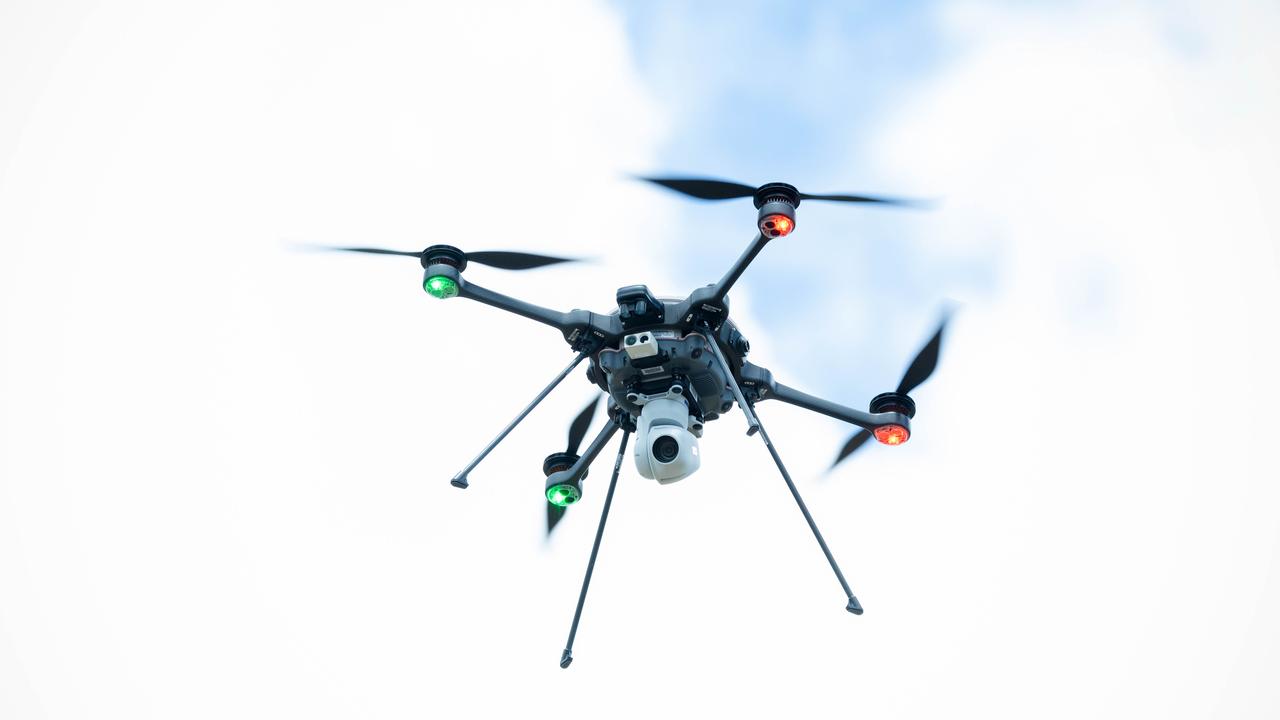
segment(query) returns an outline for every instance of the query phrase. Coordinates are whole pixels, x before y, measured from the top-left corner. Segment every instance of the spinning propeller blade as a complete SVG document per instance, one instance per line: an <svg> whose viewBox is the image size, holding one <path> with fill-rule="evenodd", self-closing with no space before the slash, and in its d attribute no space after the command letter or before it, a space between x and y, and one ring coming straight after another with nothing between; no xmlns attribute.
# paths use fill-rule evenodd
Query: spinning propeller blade
<svg viewBox="0 0 1280 720"><path fill-rule="evenodd" d="M480 251L465 254L465 258L470 262L507 270L527 270L567 262L577 262L575 258L565 258L529 253L506 251ZM335 251L387 255L397 255L417 258L421 260L425 251L416 252L364 247L326 247L320 249Z"/></svg>
<svg viewBox="0 0 1280 720"><path fill-rule="evenodd" d="M945 329L949 321L949 314L945 314L941 320L935 332L912 361L897 388L897 393L908 394L928 379L936 369L939 358L941 345ZM853 435L840 451L829 469L833 469L872 437L872 433L863 428Z"/></svg>
<svg viewBox="0 0 1280 720"><path fill-rule="evenodd" d="M571 454L576 454L584 438L599 402L600 398L596 397L584 408L571 424L568 435L567 452Z"/></svg>
<svg viewBox="0 0 1280 720"><path fill-rule="evenodd" d="M576 262L576 259L541 255L537 254L505 251L484 251L478 252L466 253L468 261L501 269L512 270L521 270L532 269L567 262Z"/></svg>
<svg viewBox="0 0 1280 720"><path fill-rule="evenodd" d="M413 257L421 259L422 252L399 251L379 248L357 247L336 247L322 246L318 249L334 251L340 251L372 254L395 255Z"/></svg>
<svg viewBox="0 0 1280 720"><path fill-rule="evenodd" d="M759 188L740 183L708 178L664 178L641 177L637 178L698 199L714 201L753 197ZM837 194L817 194L799 193L799 199L857 203L870 203L901 206L915 206L920 205L919 201L876 196Z"/></svg>
<svg viewBox="0 0 1280 720"><path fill-rule="evenodd" d="M563 517L566 511L565 507L555 505L549 502L545 502L546 508L546 536L549 538L553 530Z"/></svg>
<svg viewBox="0 0 1280 720"><path fill-rule="evenodd" d="M597 396L581 411L571 424L568 432L567 453L576 455L581 444L589 428L599 402L599 396ZM547 523L546 532L548 538L555 527L563 517L567 508L554 505L550 502L545 502Z"/></svg>
<svg viewBox="0 0 1280 720"><path fill-rule="evenodd" d="M913 360L897 388L897 393L908 394L929 378L937 367L943 335L949 318L944 316L934 334Z"/></svg>
<svg viewBox="0 0 1280 720"><path fill-rule="evenodd" d="M870 432L864 429L861 429L851 437L847 443L842 448L833 462L831 468L835 467L842 461L859 448L872 436Z"/></svg>
<svg viewBox="0 0 1280 720"><path fill-rule="evenodd" d="M900 198L893 198L878 196L851 195L839 194L814 194L800 193L800 200L815 200L857 203L871 203L901 206L918 206L922 203L917 200L912 200Z"/></svg>
<svg viewBox="0 0 1280 720"><path fill-rule="evenodd" d="M698 199L709 200L722 200L753 197L756 188L739 183L713 179L683 178L657 178L641 177L640 179Z"/></svg>

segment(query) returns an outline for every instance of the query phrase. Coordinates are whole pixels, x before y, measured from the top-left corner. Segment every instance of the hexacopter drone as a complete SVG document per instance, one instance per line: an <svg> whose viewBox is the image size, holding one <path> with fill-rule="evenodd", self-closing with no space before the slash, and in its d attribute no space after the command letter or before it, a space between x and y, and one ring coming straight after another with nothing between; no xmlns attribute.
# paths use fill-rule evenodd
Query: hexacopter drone
<svg viewBox="0 0 1280 720"><path fill-rule="evenodd" d="M465 252L449 245L433 245L418 253L356 246L332 250L416 257L425 271L423 288L435 298L467 298L555 327L577 355L450 483L459 488L468 488L468 474L582 361L589 360L586 378L607 394L607 422L583 453L578 453L599 401L594 399L571 423L566 450L549 455L543 463L549 534L569 506L580 500L589 466L619 429L623 434L560 667L567 668L572 661L572 648L630 434L635 432L634 461L640 475L667 485L693 474L700 466L699 443L705 424L732 410L735 402L746 418L748 435L759 434L847 596L847 611L860 615L863 611L753 409L758 400L777 399L860 427L838 453L833 468L872 437L889 446L907 442L916 405L908 395L936 369L946 318L910 364L896 390L873 397L867 413L801 392L774 380L770 371L745 360L750 345L729 316L728 292L769 241L793 232L797 207L803 199L901 205L906 201L857 195L808 195L785 183L769 183L758 188L721 180L686 178L640 178L703 201L752 197L757 211L758 235L718 282L696 289L685 300L659 299L643 284L618 288L615 312L605 315L578 309L562 312L544 308L478 286L462 277L469 262L510 270L525 270L566 262L572 259L515 252Z"/></svg>

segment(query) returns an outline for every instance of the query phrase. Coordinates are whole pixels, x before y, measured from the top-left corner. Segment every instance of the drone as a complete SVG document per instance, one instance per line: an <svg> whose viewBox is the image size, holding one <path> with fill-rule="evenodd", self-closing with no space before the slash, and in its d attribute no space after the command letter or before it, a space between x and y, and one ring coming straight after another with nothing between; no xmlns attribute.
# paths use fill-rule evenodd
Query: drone
<svg viewBox="0 0 1280 720"><path fill-rule="evenodd" d="M911 362L896 389L873 397L866 412L807 394L775 380L770 370L746 360L751 345L729 316L728 293L768 243L795 231L797 209L803 200L909 206L916 202L879 196L801 193L792 185L775 181L758 187L716 179L680 177L640 177L645 181L700 200L716 201L751 198L757 211L755 238L719 281L696 289L683 299L658 298L644 285L629 285L616 290L616 309L606 315L579 309L564 312L541 307L479 286L463 276L470 263L508 270L526 270L571 262L575 259L508 251L467 252L441 243L416 252L364 247L331 247L337 251L415 257L424 269L423 289L437 299L466 298L558 329L575 356L564 369L449 482L456 488L467 489L470 474L511 431L579 365L587 360L586 378L606 396L606 422L584 451L578 452L599 406L599 395L571 421L566 449L548 455L543 462L548 536L582 494L589 467L617 432L622 435L560 668L568 668L573 659L572 649L630 437L634 433L633 460L639 475L665 485L687 478L700 468L699 444L705 425L731 412L736 405L746 420L747 434L760 436L847 597L846 611L859 616L864 612L755 411L757 403L772 399L840 420L859 428L838 451L832 469L873 438L892 447L907 442L916 407L909 393L930 377L937 366L947 315Z"/></svg>

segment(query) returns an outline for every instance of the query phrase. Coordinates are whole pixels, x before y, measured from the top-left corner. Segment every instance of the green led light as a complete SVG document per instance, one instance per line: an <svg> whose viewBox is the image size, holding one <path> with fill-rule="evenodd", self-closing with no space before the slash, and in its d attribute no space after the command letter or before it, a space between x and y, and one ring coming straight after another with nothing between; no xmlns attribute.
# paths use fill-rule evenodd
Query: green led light
<svg viewBox="0 0 1280 720"><path fill-rule="evenodd" d="M580 499L581 495L580 491L574 486L566 484L562 484L553 486L546 491L547 500L552 504L561 507L565 507L576 502Z"/></svg>
<svg viewBox="0 0 1280 720"><path fill-rule="evenodd" d="M443 299L454 297L458 294L458 285L456 281L446 276L440 275L435 275L426 278L423 284L424 290L436 298Z"/></svg>

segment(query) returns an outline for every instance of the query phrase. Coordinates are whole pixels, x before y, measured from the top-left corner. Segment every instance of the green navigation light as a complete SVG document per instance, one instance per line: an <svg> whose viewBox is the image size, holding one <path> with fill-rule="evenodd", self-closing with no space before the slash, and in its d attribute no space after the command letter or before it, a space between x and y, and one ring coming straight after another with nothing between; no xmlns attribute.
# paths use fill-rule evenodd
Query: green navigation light
<svg viewBox="0 0 1280 720"><path fill-rule="evenodd" d="M423 284L424 290L434 297L441 299L445 299L455 297L458 293L458 286L456 281L446 276L440 275L427 277Z"/></svg>
<svg viewBox="0 0 1280 720"><path fill-rule="evenodd" d="M576 502L580 499L581 495L580 491L574 486L566 484L562 484L553 486L546 491L547 500L552 504L561 507L565 507Z"/></svg>

